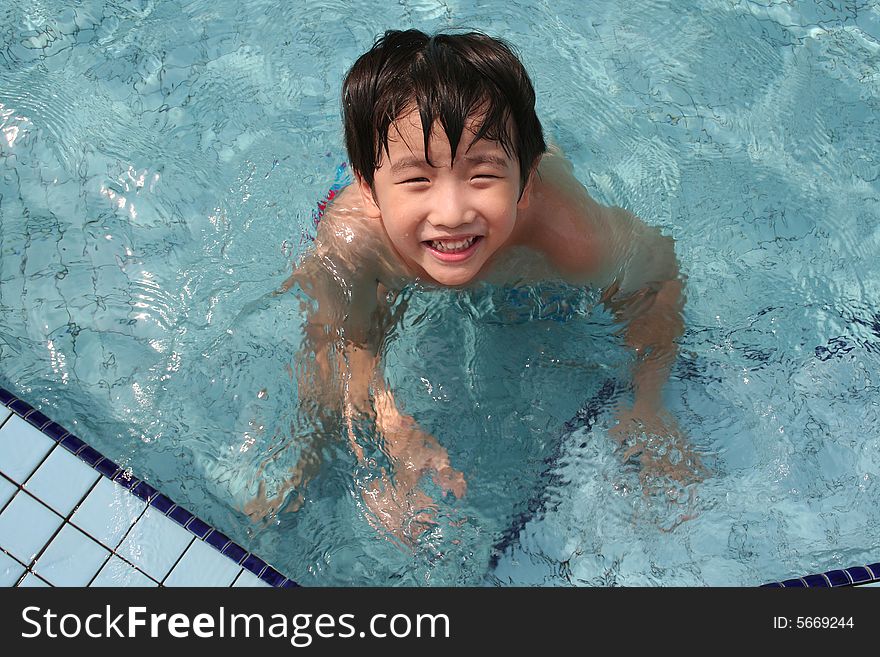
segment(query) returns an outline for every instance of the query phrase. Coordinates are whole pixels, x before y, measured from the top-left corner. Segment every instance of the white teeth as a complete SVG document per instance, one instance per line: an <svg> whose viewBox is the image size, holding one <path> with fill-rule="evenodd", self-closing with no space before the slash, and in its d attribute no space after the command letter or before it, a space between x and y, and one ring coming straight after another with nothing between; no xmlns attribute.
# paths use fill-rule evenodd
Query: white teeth
<svg viewBox="0 0 880 657"><path fill-rule="evenodd" d="M448 252L462 251L470 247L476 239L476 237L472 237L464 240L452 241L431 241L430 243L433 248L439 251Z"/></svg>

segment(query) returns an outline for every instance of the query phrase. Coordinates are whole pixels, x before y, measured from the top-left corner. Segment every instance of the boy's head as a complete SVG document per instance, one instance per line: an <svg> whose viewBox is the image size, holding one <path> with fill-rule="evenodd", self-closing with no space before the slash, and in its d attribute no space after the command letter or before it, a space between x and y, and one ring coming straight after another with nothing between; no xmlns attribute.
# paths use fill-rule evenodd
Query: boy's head
<svg viewBox="0 0 880 657"><path fill-rule="evenodd" d="M350 69L343 83L342 96L346 146L352 169L372 188L374 172L387 152L389 127L407 111L415 110L420 116L424 134L424 152L426 160L432 126L437 120L442 125L454 157L468 119L478 117L481 125L473 141L485 138L499 142L507 154L519 161L521 193L536 162L546 148L541 125L535 112L535 91L522 63L503 41L478 33L429 35L417 30L386 32Z"/></svg>
<svg viewBox="0 0 880 657"><path fill-rule="evenodd" d="M443 285L462 285L473 279L494 254L513 238L518 211L528 206L533 171L546 147L534 108L535 92L521 63L503 42L478 33L428 36L416 30L388 32L352 66L342 86L346 147L364 199L364 214L380 218L397 254L417 276L424 273Z"/></svg>

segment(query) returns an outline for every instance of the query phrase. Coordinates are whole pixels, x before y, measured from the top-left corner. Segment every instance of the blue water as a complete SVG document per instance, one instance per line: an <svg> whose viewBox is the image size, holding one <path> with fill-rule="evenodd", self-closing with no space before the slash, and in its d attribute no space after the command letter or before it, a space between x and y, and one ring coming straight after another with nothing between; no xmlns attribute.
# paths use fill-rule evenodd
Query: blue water
<svg viewBox="0 0 880 657"><path fill-rule="evenodd" d="M304 584L753 584L876 560L880 553L878 401L880 277L878 266L880 5L876 2L646 2L479 3L408 1L384 5L330 2L7 2L0 11L0 382ZM325 447L324 467L295 513L284 481L315 428L301 416L288 367L294 367L303 317L297 296L269 297L307 246L312 211L344 158L337 91L345 71L385 28L473 27L513 42L533 77L545 131L568 153L578 177L599 202L623 206L674 237L687 285L686 332L665 400L710 471L690 502L643 494L636 466L625 463L607 435L616 402L627 399L628 358L592 291L566 290L552 283L529 290L404 291L409 306L386 351L387 376L404 408L439 439L470 484L459 502L424 484L436 501L436 526L405 550L367 522L360 494L381 466L381 448L368 426L358 429L378 459L360 466L343 441ZM242 511L262 483L281 501L255 521Z"/></svg>

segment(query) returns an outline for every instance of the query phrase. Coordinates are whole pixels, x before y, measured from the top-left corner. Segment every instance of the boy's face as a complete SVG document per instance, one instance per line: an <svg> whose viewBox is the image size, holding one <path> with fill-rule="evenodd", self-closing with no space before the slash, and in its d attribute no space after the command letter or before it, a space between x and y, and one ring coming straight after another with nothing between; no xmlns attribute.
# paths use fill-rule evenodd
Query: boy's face
<svg viewBox="0 0 880 657"><path fill-rule="evenodd" d="M472 119L468 121L459 143L453 168L449 141L438 122L433 126L427 153L435 168L424 160L423 133L418 111L411 111L396 120L389 129L388 156L384 154L374 176L375 197L363 179L358 179L366 214L380 220L397 254L410 270L416 275L446 286L463 285L473 280L492 256L511 240L517 221L517 212L528 206L531 177L519 200L520 170L518 160L507 155L499 143L483 139L471 146L480 124Z"/></svg>

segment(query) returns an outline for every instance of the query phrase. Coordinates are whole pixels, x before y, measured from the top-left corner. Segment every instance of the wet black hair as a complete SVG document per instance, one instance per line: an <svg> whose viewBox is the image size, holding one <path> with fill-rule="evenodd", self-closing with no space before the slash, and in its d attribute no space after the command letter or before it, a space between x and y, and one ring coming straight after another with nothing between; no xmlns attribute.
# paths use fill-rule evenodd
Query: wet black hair
<svg viewBox="0 0 880 657"><path fill-rule="evenodd" d="M535 92L525 68L510 46L502 40L477 32L429 35L417 30L390 30L377 40L370 50L358 58L345 77L342 89L342 104L346 147L352 169L374 190L374 172L380 164L383 149L388 156L388 133L390 125L410 108L418 108L424 135L425 160L432 166L427 154L431 130L438 119L449 141L454 158L466 121L474 115L483 119L473 142L485 138L498 141L508 156L518 158L521 173L520 196L538 156L546 151L542 127L535 111Z"/></svg>

